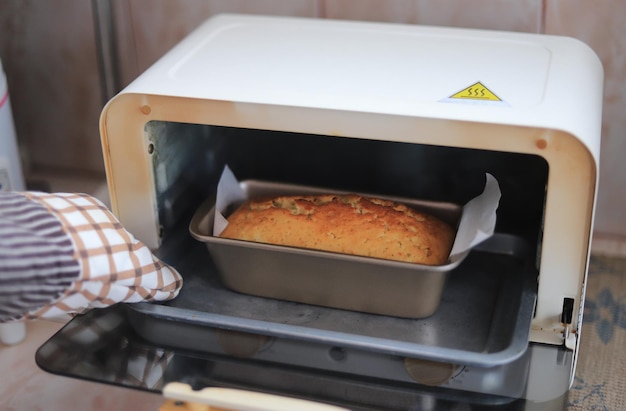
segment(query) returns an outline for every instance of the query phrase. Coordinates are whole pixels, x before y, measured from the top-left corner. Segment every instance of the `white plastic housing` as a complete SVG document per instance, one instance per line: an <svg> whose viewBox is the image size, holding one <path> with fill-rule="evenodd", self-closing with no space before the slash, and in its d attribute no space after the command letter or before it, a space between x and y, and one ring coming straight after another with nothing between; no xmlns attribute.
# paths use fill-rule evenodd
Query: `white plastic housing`
<svg viewBox="0 0 626 411"><path fill-rule="evenodd" d="M159 241L154 179L143 131L146 123L155 120L284 131L409 142L534 154L543 157L549 165L549 174L537 309L530 340L555 344L563 343L563 325L559 321L564 297L575 298L573 332L577 330L582 312L597 182L600 140L603 70L598 58L590 48L575 39L544 35L388 24L292 18L222 15L207 21L108 103L101 116L101 133L113 209L125 226L150 247L157 248Z"/></svg>

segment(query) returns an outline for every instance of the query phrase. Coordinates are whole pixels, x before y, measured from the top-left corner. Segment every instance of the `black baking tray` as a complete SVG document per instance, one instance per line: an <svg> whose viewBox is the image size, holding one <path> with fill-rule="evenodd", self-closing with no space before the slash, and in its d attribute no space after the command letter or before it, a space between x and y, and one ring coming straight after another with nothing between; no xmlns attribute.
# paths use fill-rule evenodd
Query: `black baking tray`
<svg viewBox="0 0 626 411"><path fill-rule="evenodd" d="M498 233L473 249L462 264L450 273L437 311L427 318L409 319L323 307L243 294L230 290L223 285L206 249L201 243L189 244L187 253L172 262L184 276L185 284L177 299L163 303L143 303L128 305L129 320L139 335L155 344L204 351L205 346L198 334L203 328L218 328L293 340L370 351L375 353L483 367L488 367L506 364L520 357L527 350L531 323L536 299L537 272L525 242L520 237Z"/></svg>

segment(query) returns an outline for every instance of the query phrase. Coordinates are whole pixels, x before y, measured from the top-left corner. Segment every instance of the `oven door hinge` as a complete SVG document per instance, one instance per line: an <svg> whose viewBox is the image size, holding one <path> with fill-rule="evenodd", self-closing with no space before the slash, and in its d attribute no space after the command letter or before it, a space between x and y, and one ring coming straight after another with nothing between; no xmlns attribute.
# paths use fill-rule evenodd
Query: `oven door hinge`
<svg viewBox="0 0 626 411"><path fill-rule="evenodd" d="M564 326L563 336L564 346L570 350L574 351L577 343L577 333L572 331L571 327L572 323L574 307L574 298L563 298L563 305L561 317L561 322Z"/></svg>

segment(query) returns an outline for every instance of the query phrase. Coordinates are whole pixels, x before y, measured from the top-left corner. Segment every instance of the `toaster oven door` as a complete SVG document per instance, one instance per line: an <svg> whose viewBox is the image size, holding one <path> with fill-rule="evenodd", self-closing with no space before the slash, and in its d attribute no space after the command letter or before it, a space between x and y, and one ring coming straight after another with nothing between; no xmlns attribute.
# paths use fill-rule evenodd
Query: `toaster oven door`
<svg viewBox="0 0 626 411"><path fill-rule="evenodd" d="M249 354L261 348L264 342L237 334L226 334L230 353L215 354L155 345L137 335L127 316L127 307L115 306L107 309L95 310L75 318L44 344L36 353L36 362L43 370L58 375L153 392L158 396L169 382L187 383L196 389L215 386L249 390L333 404L354 410L562 410L566 402L573 360L571 352L561 347L531 344L523 356L508 367L498 367L487 369L468 368L449 374L451 368L443 364L434 367L429 363L416 364L415 372L432 379L420 384L404 382L286 364L272 363L251 358ZM298 354L316 356L316 351L322 350L335 361L345 361L354 356L374 367L379 366L379 359L367 353L327 346L323 347L304 347ZM478 393L466 390L465 386L474 383L498 385L508 384L510 393L519 392L516 397ZM447 377L455 388L437 386ZM431 378L440 378L439 383Z"/></svg>

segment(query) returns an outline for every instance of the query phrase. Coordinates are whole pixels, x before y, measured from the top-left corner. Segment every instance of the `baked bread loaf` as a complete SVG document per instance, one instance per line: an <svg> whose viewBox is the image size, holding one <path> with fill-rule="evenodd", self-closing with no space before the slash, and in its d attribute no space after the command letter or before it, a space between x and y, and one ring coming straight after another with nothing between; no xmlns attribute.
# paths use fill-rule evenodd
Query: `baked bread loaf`
<svg viewBox="0 0 626 411"><path fill-rule="evenodd" d="M228 217L228 225L219 237L313 249L430 265L446 264L456 234L451 226L437 218L391 201L354 195L327 195L285 196L266 200L250 201L244 204Z"/></svg>

